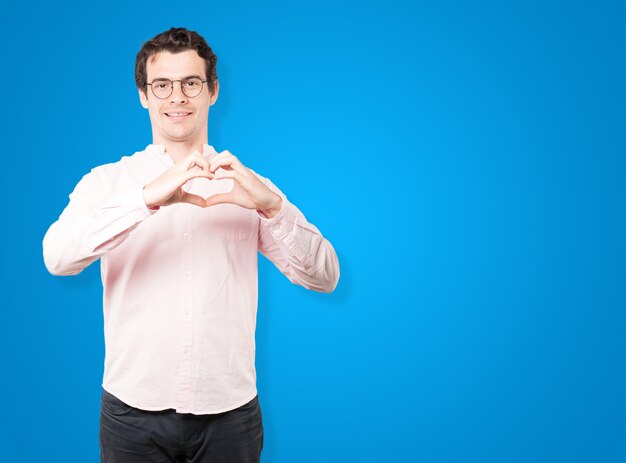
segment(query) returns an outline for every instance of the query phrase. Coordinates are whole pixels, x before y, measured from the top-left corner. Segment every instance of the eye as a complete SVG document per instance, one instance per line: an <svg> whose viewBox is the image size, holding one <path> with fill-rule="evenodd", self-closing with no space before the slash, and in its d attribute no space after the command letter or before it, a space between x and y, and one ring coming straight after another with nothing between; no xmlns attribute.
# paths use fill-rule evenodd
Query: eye
<svg viewBox="0 0 626 463"><path fill-rule="evenodd" d="M190 81L186 81L186 86L190 87L191 88L195 88L199 86L200 82L196 80L188 80Z"/></svg>

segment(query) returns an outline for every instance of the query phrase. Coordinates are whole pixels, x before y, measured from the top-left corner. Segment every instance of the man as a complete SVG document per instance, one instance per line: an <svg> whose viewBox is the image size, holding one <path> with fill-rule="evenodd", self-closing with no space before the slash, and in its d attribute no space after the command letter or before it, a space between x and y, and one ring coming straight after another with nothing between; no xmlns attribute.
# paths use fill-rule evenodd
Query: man
<svg viewBox="0 0 626 463"><path fill-rule="evenodd" d="M100 257L104 295L105 362L100 421L100 445L102 462L258 462L263 445L263 426L256 388L255 355L255 331L257 300L257 250L270 259L291 282L321 292L333 292L340 277L335 249L272 182L249 169L229 151L216 152L208 142L208 110L217 100L219 88L216 71L217 58L200 34L181 28L173 28L147 41L137 55L135 75L141 105L149 111L153 140L144 150L95 168L83 177L73 191L68 205L43 238L44 263L53 275L76 275Z"/></svg>

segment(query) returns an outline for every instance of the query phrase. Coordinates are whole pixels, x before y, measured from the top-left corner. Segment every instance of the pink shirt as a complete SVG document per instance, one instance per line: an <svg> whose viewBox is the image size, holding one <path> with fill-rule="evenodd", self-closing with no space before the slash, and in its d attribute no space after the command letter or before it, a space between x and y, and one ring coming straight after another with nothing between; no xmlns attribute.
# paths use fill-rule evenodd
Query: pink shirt
<svg viewBox="0 0 626 463"><path fill-rule="evenodd" d="M142 188L174 164L162 145L148 145L145 150L93 169L81 179L69 197L70 201L59 218L48 230L43 240L44 261L49 272L55 275L75 275L101 257L105 346L104 389L136 408L147 410L175 409L179 413L209 414L227 411L249 402L256 395L255 338L257 303L257 250L270 259L291 282L312 290L324 292L334 291L339 278L339 266L334 248L274 184L255 173L265 184L283 198L281 210L271 220L254 211L230 203L203 208L188 204L176 204L153 211L148 209L143 198ZM197 177L184 186L185 190L205 197L232 189L232 179L212 180ZM204 144L204 155L208 159L217 153L212 146Z"/></svg>

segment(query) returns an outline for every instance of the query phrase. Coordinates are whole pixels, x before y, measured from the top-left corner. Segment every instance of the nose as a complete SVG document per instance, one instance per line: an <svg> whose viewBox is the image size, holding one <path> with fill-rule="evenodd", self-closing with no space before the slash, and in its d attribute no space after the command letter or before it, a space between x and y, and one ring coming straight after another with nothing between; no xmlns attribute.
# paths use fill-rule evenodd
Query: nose
<svg viewBox="0 0 626 463"><path fill-rule="evenodd" d="M182 82L180 81L174 81L173 84L172 93L170 96L170 100L174 102L186 102L188 97L182 92Z"/></svg>

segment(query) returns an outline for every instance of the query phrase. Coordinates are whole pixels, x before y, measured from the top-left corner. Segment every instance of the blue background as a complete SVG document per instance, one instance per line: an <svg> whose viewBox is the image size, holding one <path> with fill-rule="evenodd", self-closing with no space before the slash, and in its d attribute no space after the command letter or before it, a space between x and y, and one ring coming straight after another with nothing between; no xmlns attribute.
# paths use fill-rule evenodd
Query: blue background
<svg viewBox="0 0 626 463"><path fill-rule="evenodd" d="M622 2L376 2L162 2L158 0L133 4L2 3L2 84L3 296L0 332L2 419L0 460L15 462L98 462L98 424L104 351L101 286L98 262L76 277L52 277L44 268L40 240L65 206L74 186L91 168L143 149L152 140L148 116L139 103L133 77L135 56L143 42L171 26L183 26L203 34L218 56L219 100L210 113L209 142L219 150L229 149L250 167L273 180L334 245L341 263L342 277L334 294L317 294L292 285L266 259L261 259L257 349L258 385L266 432L263 462L626 462L625 144L626 100L624 55L626 8Z"/></svg>

